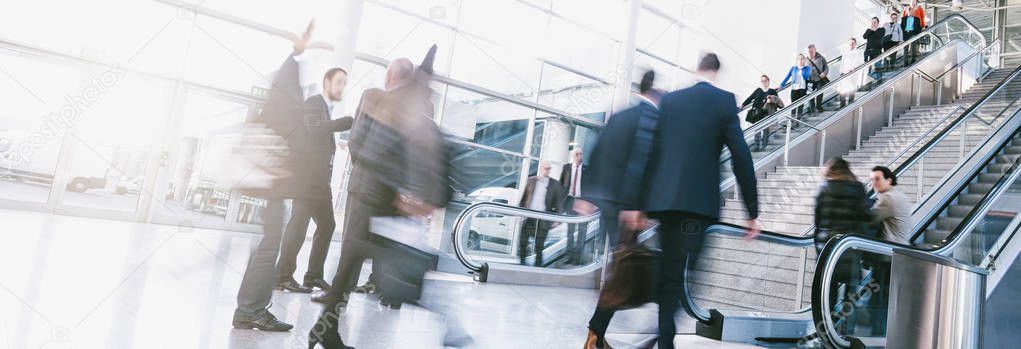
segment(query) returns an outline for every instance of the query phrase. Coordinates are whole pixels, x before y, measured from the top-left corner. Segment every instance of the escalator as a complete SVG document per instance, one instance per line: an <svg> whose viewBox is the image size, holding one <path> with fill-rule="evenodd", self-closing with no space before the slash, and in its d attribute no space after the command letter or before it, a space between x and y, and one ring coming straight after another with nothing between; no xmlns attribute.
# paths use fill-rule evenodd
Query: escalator
<svg viewBox="0 0 1021 349"><path fill-rule="evenodd" d="M816 328L812 323L823 323L819 315L820 308L834 310L834 300L840 299L864 305L870 301L869 297L855 297L873 285L871 272L846 266L868 264L860 261L876 259L863 257L860 245L829 253L833 240L817 259L811 236L779 239L773 234L750 244L740 241L741 230L730 226L712 227L707 238L707 248L695 269L688 271L689 304L700 323L696 331L701 336L722 340L756 344L789 343L814 340L815 333L825 334L822 327ZM951 237L967 216L993 188L1021 151L1015 132L1021 124L1018 101L1021 97L1021 66L1011 71L974 104L953 117L935 116L940 120L917 141L887 163L898 176L898 190L920 198L914 205L915 221L924 221L912 240L915 248L930 248L937 238L936 246L945 246L945 237ZM830 327L843 328L871 322L872 318L860 319L852 317L830 321ZM825 270L824 265L842 265L844 270L835 277L831 271L815 272L817 268ZM847 238L848 244L852 241L875 240L856 236ZM886 252L891 252L894 245L887 243ZM834 284L834 278L845 282Z"/></svg>
<svg viewBox="0 0 1021 349"><path fill-rule="evenodd" d="M856 146L862 147L863 135L871 134L891 121L921 104L951 103L962 98L981 78L995 74L992 63L996 60L996 44L986 42L965 19L951 16L912 40L927 36L932 44L929 50L912 65L893 69L889 67L875 76L867 73L875 64L884 61L887 55L882 55L842 76L834 78L830 84L756 124L744 133L749 144L754 141L755 135L767 127L783 128L772 136L775 141L763 151L753 153L757 173L768 178L769 172L779 168L806 165L818 166L825 156L838 155ZM585 287L594 287L599 284L597 274L605 249L599 247L600 241L589 239L582 242L592 256L582 265L555 264L553 268L521 267L520 254L533 258L535 250L523 250L517 245L522 218L510 207L488 206L471 210L475 206L490 203L477 203L468 207L456 219L457 225L452 228L451 248L463 268L490 282L503 279L492 276L494 272L503 273L506 265L517 275L535 274L530 277L517 278L515 282L555 286L569 274L586 275ZM819 96L832 101L849 83L859 94L857 100L844 107L829 105L827 112L807 115L799 120L791 113L799 107L807 108L809 101ZM766 219L770 219L771 211L811 211L801 197L789 202L786 197L774 194L775 201L759 201ZM729 154L720 159L724 173L721 189L730 199L722 211L724 223L739 212L730 208L739 200L733 197L733 177L729 172ZM550 238L546 240L545 261L568 245L564 233L551 231ZM766 220L765 229L796 238L804 235L806 225L787 224L779 227ZM913 127L935 128L941 126L929 117L909 125ZM922 89L926 77L939 81L942 88ZM553 223L574 217L543 217ZM596 218L592 217L588 225L589 231L595 231ZM859 143L851 145L845 139L854 138L856 129ZM786 306L777 309L786 311L803 308L799 305L793 308ZM733 242L724 240L719 242L724 249ZM890 53L915 43L911 40ZM548 271L560 276L547 279ZM944 110L945 118L955 116ZM531 259L524 264L534 265ZM899 134L896 138L909 138Z"/></svg>

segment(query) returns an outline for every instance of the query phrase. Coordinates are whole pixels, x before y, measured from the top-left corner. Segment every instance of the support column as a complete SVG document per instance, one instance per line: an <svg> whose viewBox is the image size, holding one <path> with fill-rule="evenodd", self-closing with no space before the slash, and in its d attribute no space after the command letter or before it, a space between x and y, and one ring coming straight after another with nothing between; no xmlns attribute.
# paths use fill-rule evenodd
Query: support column
<svg viewBox="0 0 1021 349"><path fill-rule="evenodd" d="M606 115L606 121L613 112L625 109L630 103L631 88L632 76L634 68L634 58L636 47L636 39L638 27L638 19L643 0L629 0L626 5L627 11L627 16L621 28L621 36L622 40L619 53L618 64L612 76L615 84L614 89L614 97L611 112Z"/></svg>

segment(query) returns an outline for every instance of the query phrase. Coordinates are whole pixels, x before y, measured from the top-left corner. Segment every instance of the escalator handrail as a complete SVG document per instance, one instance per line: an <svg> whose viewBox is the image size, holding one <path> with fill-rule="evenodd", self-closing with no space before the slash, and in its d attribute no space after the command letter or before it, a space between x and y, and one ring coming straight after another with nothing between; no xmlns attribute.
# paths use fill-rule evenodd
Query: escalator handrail
<svg viewBox="0 0 1021 349"><path fill-rule="evenodd" d="M843 60L843 54L832 59L827 61L827 66L831 65ZM746 111L752 107L752 104L749 104L739 108L738 112L739 114ZM778 95L782 92L787 90L790 86L789 84L787 87L781 87L776 90ZM861 44L855 48L856 51L863 48L867 46L867 44ZM807 60L807 55L806 58Z"/></svg>
<svg viewBox="0 0 1021 349"><path fill-rule="evenodd" d="M763 230L754 240L781 244L786 246L799 247L806 247L814 245L814 237L795 237L787 235ZM684 271L684 285L685 289L683 302L686 302L694 317L699 321L706 322L710 320L710 314L709 310L702 307L693 299L692 293L688 289L691 282L690 269L686 267ZM717 222L710 226L705 231L706 235L714 234L735 237L743 237L746 232L746 227L724 222ZM808 307L795 311L789 313L803 313L809 311Z"/></svg>
<svg viewBox="0 0 1021 349"><path fill-rule="evenodd" d="M878 56L867 62L831 81L824 88L814 91L771 115L745 130L746 139L756 133L760 132L767 127L777 124L778 114L788 113L798 106L802 106L823 93L835 88L839 88L838 82L856 75L862 70L868 68L918 41L923 37L930 36L942 42L943 39L933 33L943 25L949 25L949 21L954 20L961 21L970 28L972 33L978 31L977 27L964 17L959 14L953 14L928 27L922 32L894 47L884 52ZM981 47L988 46L984 36L980 36L981 40ZM721 163L729 161L729 154L721 161Z"/></svg>
<svg viewBox="0 0 1021 349"><path fill-rule="evenodd" d="M868 92L843 108L837 111L819 123L819 128L824 128L854 113L859 106L863 105L872 98L877 95L885 92L884 86L891 86L912 75L906 74L900 74L892 78L884 80L882 84ZM785 147L780 147L772 151L755 162L754 168L757 171L779 157L783 155ZM941 47L928 56L913 63L911 67L906 68L900 73L910 73L917 67L927 62L932 55L945 49L953 49L949 44ZM789 145L791 146L799 144L810 137L814 136L817 132L809 131L799 135L795 138L789 139ZM720 181L720 190L724 191L728 189L736 183L736 179L733 175ZM771 117L782 117L787 115L782 115L778 112ZM721 156L720 158L729 157L729 152ZM961 39L955 39L950 43L961 41ZM721 161L721 165L726 163L727 160Z"/></svg>
<svg viewBox="0 0 1021 349"><path fill-rule="evenodd" d="M990 98L1003 89L1011 82L1021 74L1021 66L1018 66L1005 78L998 83L996 87L987 92L979 101L970 107L955 120L953 124L949 126L931 140L911 157L894 170L895 176L900 176L909 168L923 158L930 151L952 132L961 123L966 121L967 116L975 112L982 106L989 102ZM966 187L961 183L957 183L957 190L952 192L953 196L949 193L942 198L937 207L944 207L952 197L956 197L956 195ZM926 223L921 225L926 226L932 222L936 217L934 212L930 212L922 221ZM986 154L986 158L983 162L982 168L994 159L993 154ZM910 241L914 241L924 232L920 230L912 234ZM919 208L922 204L931 200L932 196L928 195L923 201L918 203ZM969 183L978 173L975 173L968 179ZM976 151L972 151L970 158L976 156ZM1009 139L1005 139L1001 142L1009 141ZM949 179L949 176L945 176L944 179ZM945 185L945 183L940 183L940 186ZM965 163L967 161L962 161L961 164Z"/></svg>
<svg viewBox="0 0 1021 349"><path fill-rule="evenodd" d="M816 272L813 278L812 295L812 309L813 317L817 324L822 324L823 333L819 333L822 337L835 343L837 347L846 348L851 343L837 333L830 314L820 312L831 308L828 284L833 282L832 278L840 257L848 250L865 251L892 257L893 249L898 248L913 250L949 257L974 229L980 220L991 207L993 202L1007 191L1011 185L1021 177L1021 157L1019 157L992 188L968 214L948 237L949 243L935 248L923 248L886 241L876 238L857 235L839 235L829 240L819 255ZM993 160L1008 142L1021 132L1020 128L1011 134L1004 137L1004 141L988 157ZM960 183L970 183L990 163L986 161L983 165L974 169L972 175ZM925 229L927 225L916 226L914 236ZM951 203L947 202L933 212L941 212Z"/></svg>
<svg viewBox="0 0 1021 349"><path fill-rule="evenodd" d="M483 267L472 262L465 252L461 250L459 242L464 231L470 228L468 224L477 212L484 211L506 215L512 215L521 217L538 219L565 224L575 224L591 222L599 218L599 211L588 215L566 215L533 210L525 208L492 202L479 202L470 205L459 214L452 231L451 237L454 251L457 258L463 265L473 271L478 272Z"/></svg>

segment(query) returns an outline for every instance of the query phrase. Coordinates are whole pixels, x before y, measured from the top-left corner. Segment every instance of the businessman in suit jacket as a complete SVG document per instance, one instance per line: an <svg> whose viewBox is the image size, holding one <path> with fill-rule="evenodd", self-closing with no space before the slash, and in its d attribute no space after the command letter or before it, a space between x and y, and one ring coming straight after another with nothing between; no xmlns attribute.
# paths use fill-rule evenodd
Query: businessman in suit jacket
<svg viewBox="0 0 1021 349"><path fill-rule="evenodd" d="M601 134L590 156L590 164L583 181L585 192L577 202L583 203L574 210L586 215L591 211L585 207L585 202L591 203L599 208L601 233L608 241L609 250L613 251L620 240L618 221L618 215L622 209L636 210L640 207L639 196L645 169L651 149L655 130L659 115L658 103L663 92L653 87L655 74L652 70L644 73L639 86L639 103L612 115ZM604 336L614 314L614 310L597 308L589 322L589 333L585 348L590 349L604 347Z"/></svg>
<svg viewBox="0 0 1021 349"><path fill-rule="evenodd" d="M346 131L351 128L353 120L349 115L335 120L331 117L334 103L340 101L347 81L347 72L341 68L332 68L325 73L323 81L323 92L305 100L301 114L294 115L292 121L299 132L297 137L292 137L291 155L295 158L295 174L291 183L294 192L291 217L285 229L281 254L277 267L277 289L309 294L315 286L326 291L331 287L323 278L323 270L330 242L336 226L333 208L331 183L336 146L335 133ZM296 268L297 254L303 245L310 220L314 220L316 224L308 266L301 285L292 278ZM297 65L292 56L285 63L286 72L297 74Z"/></svg>
<svg viewBox="0 0 1021 349"><path fill-rule="evenodd" d="M587 169L587 165L583 163L584 154L581 148L575 148L572 152L572 161L563 165L561 172L559 182L563 185L564 206L562 212L573 214L578 214L573 208L575 199L581 196L582 182L584 178L583 174ZM575 224L568 224L567 229L567 264L583 264L582 259L588 257L583 254L586 237L588 230L588 222Z"/></svg>
<svg viewBox="0 0 1021 349"><path fill-rule="evenodd" d="M539 165L537 175L529 178L521 199L518 206L534 210L554 213L561 212L563 205L562 187L558 181L548 176L552 166L548 161L542 161ZM518 253L521 265L525 265L529 238L534 237L535 260L534 265L539 267L543 266L543 250L548 232L552 225L550 221L526 218L521 229L518 239Z"/></svg>
<svg viewBox="0 0 1021 349"><path fill-rule="evenodd" d="M721 200L720 185L720 157L724 145L730 150L732 165L748 215L746 238L754 238L758 233L758 208L756 182L752 159L741 129L735 95L712 85L721 66L716 54L710 53L701 57L696 73L703 81L691 87L670 93L663 97L660 104L660 114L646 175L647 181L642 188L644 207L649 216L660 221L659 234L662 251L662 258L659 293L659 349L672 349L675 330L674 317L684 293L683 272L697 260L702 248L704 230L718 220ZM629 224L641 223L641 214L627 210L622 219Z"/></svg>

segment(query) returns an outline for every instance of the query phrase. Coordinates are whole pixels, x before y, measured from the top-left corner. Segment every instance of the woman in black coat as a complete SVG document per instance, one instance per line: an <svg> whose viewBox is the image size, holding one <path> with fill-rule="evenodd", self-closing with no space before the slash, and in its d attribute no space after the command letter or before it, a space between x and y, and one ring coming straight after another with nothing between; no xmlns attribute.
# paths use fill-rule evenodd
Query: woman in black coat
<svg viewBox="0 0 1021 349"><path fill-rule="evenodd" d="M850 169L847 161L839 157L835 157L827 161L824 176L825 180L816 198L815 217L815 239L817 251L821 250L828 240L835 234L865 234L867 230L867 225L870 220L869 206L866 201L866 192L864 186L857 178Z"/></svg>

